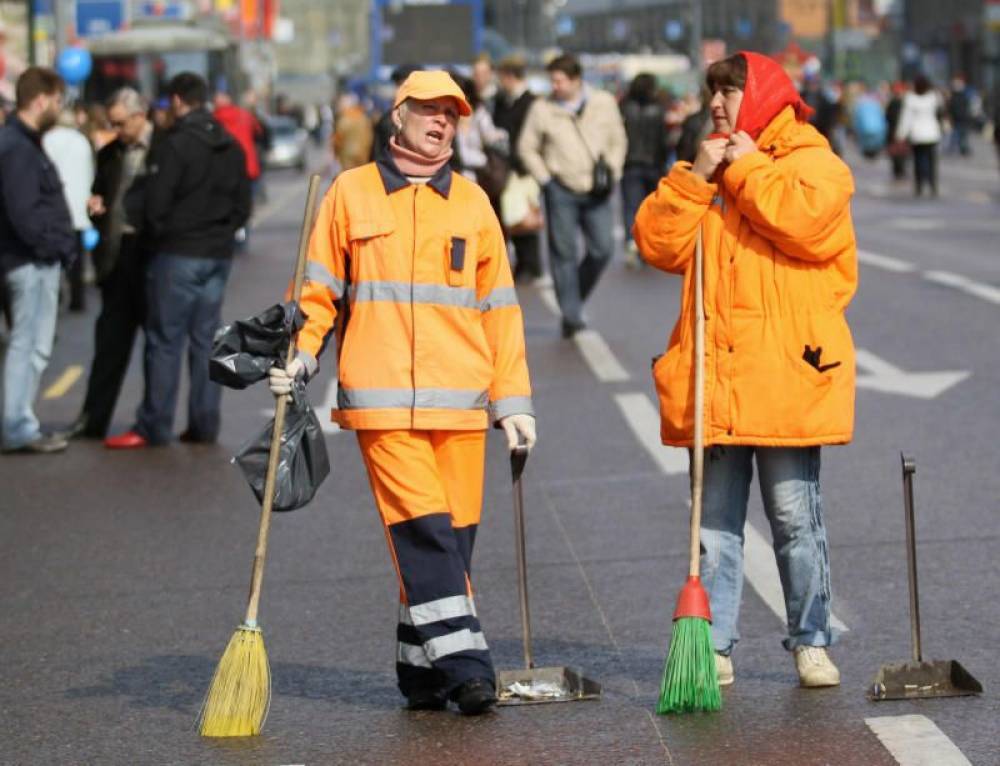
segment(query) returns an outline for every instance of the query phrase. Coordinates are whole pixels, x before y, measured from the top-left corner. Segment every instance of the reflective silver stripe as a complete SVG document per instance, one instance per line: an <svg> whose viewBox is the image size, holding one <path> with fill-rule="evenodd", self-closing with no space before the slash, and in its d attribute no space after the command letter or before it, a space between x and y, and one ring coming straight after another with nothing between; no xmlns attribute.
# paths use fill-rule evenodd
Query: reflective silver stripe
<svg viewBox="0 0 1000 766"><path fill-rule="evenodd" d="M428 658L423 646L409 644L398 642L397 659L399 663L418 667L431 668L431 662Z"/></svg>
<svg viewBox="0 0 1000 766"><path fill-rule="evenodd" d="M308 261L305 270L305 279L311 282L315 282L325 285L333 294L335 298L340 298L344 291L344 280L336 277L329 271L325 265L316 261Z"/></svg>
<svg viewBox="0 0 1000 766"><path fill-rule="evenodd" d="M533 405L531 397L519 396L513 396L500 399L490 403L489 410L491 421L496 421L504 417L515 414L523 414L534 415Z"/></svg>
<svg viewBox="0 0 1000 766"><path fill-rule="evenodd" d="M509 306L514 306L519 305L516 290L512 287L503 287L492 290L480 304L480 310L484 313L493 309Z"/></svg>
<svg viewBox="0 0 1000 766"><path fill-rule="evenodd" d="M443 657L458 652L476 650L487 650L488 646L481 631L473 632L467 628L446 635L431 639L424 643L423 647L429 660L434 662Z"/></svg>
<svg viewBox="0 0 1000 766"><path fill-rule="evenodd" d="M464 410L485 409L488 402L488 392L453 389L421 388L415 392L411 389L348 389L340 387L337 395L338 409L380 409L403 408L450 409Z"/></svg>
<svg viewBox="0 0 1000 766"><path fill-rule="evenodd" d="M457 595L405 608L408 619L407 624L419 626L439 621L468 616L476 617L476 612L473 599L465 595Z"/></svg>
<svg viewBox="0 0 1000 766"><path fill-rule="evenodd" d="M474 289L434 284L412 284L407 282L385 281L365 281L350 286L350 297L352 301L369 302L387 302L429 304L461 307L466 308L477 308L479 304Z"/></svg>

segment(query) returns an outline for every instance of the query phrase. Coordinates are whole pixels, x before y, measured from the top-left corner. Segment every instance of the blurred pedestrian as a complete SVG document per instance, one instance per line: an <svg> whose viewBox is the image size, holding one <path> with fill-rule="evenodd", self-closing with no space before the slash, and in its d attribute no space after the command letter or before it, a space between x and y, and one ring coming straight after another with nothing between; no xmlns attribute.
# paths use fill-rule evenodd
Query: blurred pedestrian
<svg viewBox="0 0 1000 766"><path fill-rule="evenodd" d="M969 142L969 136L974 127L973 122L972 95L963 75L958 75L952 79L951 90L947 104L947 112L951 127L946 153L967 156L971 155L971 148Z"/></svg>
<svg viewBox="0 0 1000 766"><path fill-rule="evenodd" d="M929 186L931 196L936 197L938 192L937 181L937 162L936 151L942 136L941 122L942 104L939 94L932 88L930 80L922 74L915 78L912 91L904 96L899 123L897 127L895 137L908 142L913 156L914 164L915 196L920 197L925 185Z"/></svg>
<svg viewBox="0 0 1000 766"><path fill-rule="evenodd" d="M251 192L251 215L253 208L253 202L256 197L256 189L262 172L261 161L257 147L264 134L264 130L254 113L234 103L230 95L224 91L217 91L214 96L214 107L213 116L236 141L244 155L246 176L249 180ZM237 245L245 249L248 245L250 227L249 221L236 232Z"/></svg>
<svg viewBox="0 0 1000 766"><path fill-rule="evenodd" d="M905 139L897 138L897 131L902 110L903 98L906 93L906 84L900 80L892 84L890 97L885 110L886 121L887 147L887 153L890 159L892 179L897 182L906 180L906 173L907 159L909 155L909 145Z"/></svg>
<svg viewBox="0 0 1000 766"><path fill-rule="evenodd" d="M374 130L371 120L363 108L357 95L351 92L347 92L340 95L337 101L337 108L332 136L332 150L340 172L369 163L374 137Z"/></svg>
<svg viewBox="0 0 1000 766"><path fill-rule="evenodd" d="M472 67L471 77L477 99L491 115L494 111L498 90L495 70L491 59L488 54L480 54L474 61Z"/></svg>
<svg viewBox="0 0 1000 766"><path fill-rule="evenodd" d="M0 259L11 305L13 323L4 358L3 385L2 449L6 452L50 453L66 449L67 441L60 435L42 432L33 407L42 375L49 362L56 329L61 265L70 265L77 254L77 241L57 170L42 148L42 135L56 124L62 105L66 84L52 69L31 66L20 75L15 86L17 112L0 131Z"/></svg>
<svg viewBox="0 0 1000 766"><path fill-rule="evenodd" d="M838 686L841 675L825 650L836 638L831 622L830 566L819 481L821 445L849 443L853 429L855 378L854 348L844 313L856 289L857 256L849 203L855 186L849 169L831 150L827 141L806 121L810 111L779 64L765 55L742 52L711 65L706 75L715 134L702 143L693 165L679 161L639 210L633 233L648 264L684 277L680 314L665 353L654 364L653 375L660 398L663 443L690 448L692 443L694 339L694 253L699 236L704 244L705 370L705 458L701 577L709 593L716 664L722 685L733 683L732 652L739 638L738 621L743 580L743 537L754 461L784 593L787 622L786 650L792 652L802 687Z"/></svg>
<svg viewBox="0 0 1000 766"><path fill-rule="evenodd" d="M839 156L842 152L839 133L842 116L841 93L840 88L834 83L828 83L824 84L818 75L807 75L804 81L804 89L801 96L804 102L813 110L810 122L828 141L832 150Z"/></svg>
<svg viewBox="0 0 1000 766"><path fill-rule="evenodd" d="M119 136L98 153L96 174L88 207L100 234L100 240L93 253L97 283L101 296L101 310L95 325L94 352L81 411L67 433L70 438L78 437L102 439L107 435L121 387L127 372L136 335L145 320L145 277L149 244L145 231L144 211L148 170L147 159L152 149L155 134L145 99L132 88L123 88L112 94L107 104L109 119Z"/></svg>
<svg viewBox="0 0 1000 766"><path fill-rule="evenodd" d="M572 54L562 54L546 65L552 88L551 96L533 103L526 119L517 149L525 166L543 189L552 277L562 316L562 335L568 339L585 327L582 308L614 252L613 217L610 195L621 177L628 139L613 95L584 84L580 63ZM576 239L581 228L585 239L585 257L578 264Z"/></svg>
<svg viewBox="0 0 1000 766"><path fill-rule="evenodd" d="M87 210L87 204L94 178L94 152L89 140L77 129L72 109L63 109L56 125L45 133L42 140L46 153L55 165L59 175L77 239L77 254L67 272L70 294L69 311L82 313L85 309L85 288L84 284L85 256L83 244L83 233L92 226Z"/></svg>
<svg viewBox="0 0 1000 766"><path fill-rule="evenodd" d="M410 710L443 710L451 699L463 714L480 714L495 704L495 671L474 605L470 577L473 546L481 514L486 430L491 423L503 427L511 450L521 441L529 450L536 440L521 318L500 226L482 191L447 165L459 118L473 112L461 89L445 71L414 71L400 86L391 114L397 132L379 161L340 174L324 198L310 244L301 305L308 320L297 336L298 355L287 367L270 370L270 387L275 396L288 394L295 379L312 376L340 309L350 308L339 335L338 404L332 415L342 427L355 430L400 584L396 669L399 687Z"/></svg>
<svg viewBox="0 0 1000 766"><path fill-rule="evenodd" d="M648 73L639 73L632 81L620 107L628 142L621 184L625 238L625 264L633 269L642 265L641 257L631 235L631 231L636 212L643 199L653 192L666 170L667 150L666 109L658 97L656 77Z"/></svg>
<svg viewBox="0 0 1000 766"><path fill-rule="evenodd" d="M494 124L492 115L486 104L480 100L476 84L470 79L452 72L452 77L461 88L472 109L471 116L460 118L454 141L456 154L459 159L458 170L467 178L477 183L486 193L495 212L499 215L499 199L506 183L510 168L510 147L508 133Z"/></svg>
<svg viewBox="0 0 1000 766"><path fill-rule="evenodd" d="M497 68L500 87L494 102L494 124L507 132L511 155L510 159L511 169L508 185L513 181L524 192L518 192L517 208L524 214L505 212L503 199L501 195L501 216L506 230L510 231L510 238L515 255L514 282L530 282L542 276L542 268L540 256L540 231L543 220L541 214L537 187L516 150L527 115L535 96L528 88L525 77L526 73L523 58L509 57L500 61ZM524 183L530 179L531 185Z"/></svg>
<svg viewBox="0 0 1000 766"><path fill-rule="evenodd" d="M220 427L221 386L209 380L208 367L214 331L220 326L220 313L234 249L234 234L249 218L251 202L245 155L233 137L207 111L208 86L199 75L185 71L173 77L168 87L174 123L150 157L145 203L145 217L151 239L151 258L146 271L146 305L145 388L134 426L128 432L105 439L108 448L127 449L170 443L185 344L188 351L189 389L187 427L180 437L184 442L211 443L217 439Z"/></svg>
<svg viewBox="0 0 1000 766"><path fill-rule="evenodd" d="M267 164L265 160L273 142L273 134L266 112L261 108L257 93L252 88L248 88L243 94L242 107L252 114L257 121L260 130L254 133L254 142L260 166L260 173L256 181L252 186L253 204L264 204L267 200L266 178L267 174Z"/></svg>
<svg viewBox="0 0 1000 766"><path fill-rule="evenodd" d="M687 107L687 114L681 124L681 134L677 144L676 153L676 159L690 163L694 161L701 143L710 132L712 123L710 119L708 101L712 94L689 93L685 100Z"/></svg>

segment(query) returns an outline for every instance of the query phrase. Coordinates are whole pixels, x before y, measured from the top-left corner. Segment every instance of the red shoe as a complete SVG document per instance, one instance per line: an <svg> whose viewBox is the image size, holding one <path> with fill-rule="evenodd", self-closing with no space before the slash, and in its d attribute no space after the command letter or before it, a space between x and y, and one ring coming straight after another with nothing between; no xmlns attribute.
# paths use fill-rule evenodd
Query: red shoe
<svg viewBox="0 0 1000 766"><path fill-rule="evenodd" d="M130 430L118 435L109 437L104 440L104 447L111 449L133 449L148 447L148 440L136 432Z"/></svg>

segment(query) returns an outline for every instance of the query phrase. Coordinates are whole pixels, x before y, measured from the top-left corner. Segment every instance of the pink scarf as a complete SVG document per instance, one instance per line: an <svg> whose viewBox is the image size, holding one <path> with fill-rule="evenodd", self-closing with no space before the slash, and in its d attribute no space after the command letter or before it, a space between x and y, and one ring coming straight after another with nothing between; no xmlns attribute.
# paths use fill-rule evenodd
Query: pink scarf
<svg viewBox="0 0 1000 766"><path fill-rule="evenodd" d="M405 176L421 176L430 177L434 175L449 161L453 154L453 150L449 148L446 152L434 159L430 159L399 144L394 135L389 142L389 146L392 157L400 172Z"/></svg>

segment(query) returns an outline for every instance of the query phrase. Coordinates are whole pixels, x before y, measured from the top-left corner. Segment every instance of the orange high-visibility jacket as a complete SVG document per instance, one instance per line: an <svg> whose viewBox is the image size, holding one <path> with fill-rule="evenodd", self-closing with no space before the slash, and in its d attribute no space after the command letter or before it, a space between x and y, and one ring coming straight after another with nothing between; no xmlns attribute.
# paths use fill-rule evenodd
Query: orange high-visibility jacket
<svg viewBox="0 0 1000 766"><path fill-rule="evenodd" d="M857 287L856 245L849 204L854 188L851 172L812 126L796 121L792 108L787 106L763 131L756 143L760 150L744 156L725 169L720 183L708 183L692 172L688 163L678 162L639 208L633 234L644 258L654 266L684 276L681 311L665 352L654 364L653 373L660 401L662 442L690 447L693 433L694 255L697 228L703 228L706 331L705 394L705 443L769 446L804 446L847 443L853 435L855 364L853 344L844 313Z"/></svg>
<svg viewBox="0 0 1000 766"><path fill-rule="evenodd" d="M308 318L298 337L297 348L311 374L346 296L348 311L339 350L338 404L331 417L348 429L485 429L489 422L513 414L532 412L522 321L500 226L483 190L445 166L426 184L411 184L388 159L341 173L324 197L310 242L301 306Z"/></svg>

